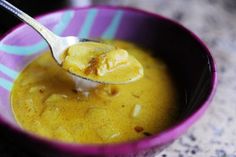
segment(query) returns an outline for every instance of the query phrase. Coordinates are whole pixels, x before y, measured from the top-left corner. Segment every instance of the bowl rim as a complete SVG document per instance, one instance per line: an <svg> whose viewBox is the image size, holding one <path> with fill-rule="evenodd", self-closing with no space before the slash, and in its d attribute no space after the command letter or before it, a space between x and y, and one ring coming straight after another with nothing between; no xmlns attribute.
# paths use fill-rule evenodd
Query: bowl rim
<svg viewBox="0 0 236 157"><path fill-rule="evenodd" d="M184 119L165 130L157 134L138 140L134 141L130 141L122 143L112 144L87 144L69 143L48 139L25 131L6 122L0 117L0 125L4 126L10 129L14 133L19 135L33 142L39 143L52 148L66 152L77 154L83 153L84 154L98 155L99 154L117 154L128 153L132 151L142 150L156 146L162 146L167 144L173 141L178 137L189 129L192 124L200 118L208 107L213 98L216 91L217 82L217 78L216 65L214 59L206 45L203 41L192 32L185 27L174 20L168 18L161 15L144 10L132 7L126 6L95 5L91 5L83 7L70 7L62 9L56 11L48 12L35 17L38 19L43 18L50 15L65 12L63 11L73 10L73 11L85 9L98 9L117 10L130 11L135 13L139 13L156 18L159 20L162 20L171 24L181 29L202 46L203 50L202 53L204 53L208 56L209 60L209 64L211 71L212 76L211 79L210 89L209 93L205 99L201 104L199 108L190 115ZM21 23L11 29L5 33L0 37L0 42L4 40L9 34L14 33L14 31L25 25L24 23Z"/></svg>

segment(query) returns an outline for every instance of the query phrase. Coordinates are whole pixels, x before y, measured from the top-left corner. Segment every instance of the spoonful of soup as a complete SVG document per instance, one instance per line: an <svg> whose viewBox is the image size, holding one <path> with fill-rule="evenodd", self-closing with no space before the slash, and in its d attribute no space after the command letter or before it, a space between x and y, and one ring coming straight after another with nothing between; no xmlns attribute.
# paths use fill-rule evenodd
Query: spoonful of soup
<svg viewBox="0 0 236 157"><path fill-rule="evenodd" d="M72 36L64 37L60 37L55 34L31 17L8 2L4 0L0 0L0 6L1 6L37 31L47 42L50 48L52 55L55 60L59 65L77 78L80 79L80 78L96 82L103 83L119 84L128 83L137 80L143 76L143 68L141 64L132 56L125 50L119 48L112 45L87 39L83 39Z"/></svg>

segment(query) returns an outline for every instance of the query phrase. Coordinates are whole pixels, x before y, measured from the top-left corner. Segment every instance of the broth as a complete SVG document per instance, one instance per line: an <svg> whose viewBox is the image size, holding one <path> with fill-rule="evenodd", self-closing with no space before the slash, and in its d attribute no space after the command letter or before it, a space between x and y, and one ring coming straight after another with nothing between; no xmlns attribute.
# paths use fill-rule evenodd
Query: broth
<svg viewBox="0 0 236 157"><path fill-rule="evenodd" d="M19 125L24 129L41 136L49 138L68 142L94 144L97 143L112 143L123 142L140 139L160 132L167 128L175 122L179 112L178 105L178 97L176 88L169 72L168 67L164 62L159 59L153 57L150 52L131 43L123 41L107 41L118 47L125 49L132 55L142 64L144 71L144 76L137 81L127 84L114 85L110 84L101 84L96 88L86 92L79 92L75 90L75 84L65 70L58 66L51 56L50 52L46 52L37 58L23 70L15 82L11 95L12 110Z"/></svg>

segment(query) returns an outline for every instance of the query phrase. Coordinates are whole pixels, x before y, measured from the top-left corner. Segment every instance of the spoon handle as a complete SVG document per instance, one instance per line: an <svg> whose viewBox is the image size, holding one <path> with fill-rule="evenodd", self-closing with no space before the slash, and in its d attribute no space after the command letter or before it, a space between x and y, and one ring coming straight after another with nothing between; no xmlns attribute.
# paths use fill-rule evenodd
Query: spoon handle
<svg viewBox="0 0 236 157"><path fill-rule="evenodd" d="M24 22L25 22L34 29L47 41L49 45L52 45L57 37L56 35L44 26L25 13L11 4L5 0L0 0L0 6L1 6L9 12L11 13L18 18Z"/></svg>

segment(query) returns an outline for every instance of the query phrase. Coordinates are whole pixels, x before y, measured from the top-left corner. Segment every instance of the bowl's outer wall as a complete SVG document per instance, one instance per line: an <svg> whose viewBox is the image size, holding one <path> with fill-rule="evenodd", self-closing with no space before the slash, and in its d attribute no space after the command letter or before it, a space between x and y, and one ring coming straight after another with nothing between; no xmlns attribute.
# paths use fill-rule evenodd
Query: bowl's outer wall
<svg viewBox="0 0 236 157"><path fill-rule="evenodd" d="M157 148L162 149L162 147L171 142L186 130L204 111L208 105L215 81L215 71L213 61L207 48L192 34L181 26L171 21L156 15L145 13L134 9L117 7L99 7L95 8L73 9L44 16L40 21L59 35L65 36L70 35L86 38L97 38L129 40L153 50L154 54L161 57L169 63L170 68L174 75L186 92L187 103L181 103L183 110L178 125L174 126L162 134L136 142L111 146L83 146L52 143L34 136L25 133L14 127L16 124L12 115L10 105L10 92L13 82L21 70L36 56L45 50L47 46L40 36L27 26L20 27L7 35L0 43L0 105L0 128L2 135L1 141L6 140L6 143L14 144L30 154L36 151L46 154L59 156L84 154L89 155L93 154L97 155L106 156L124 154L137 152L147 148ZM143 153L149 156L149 153Z"/></svg>

